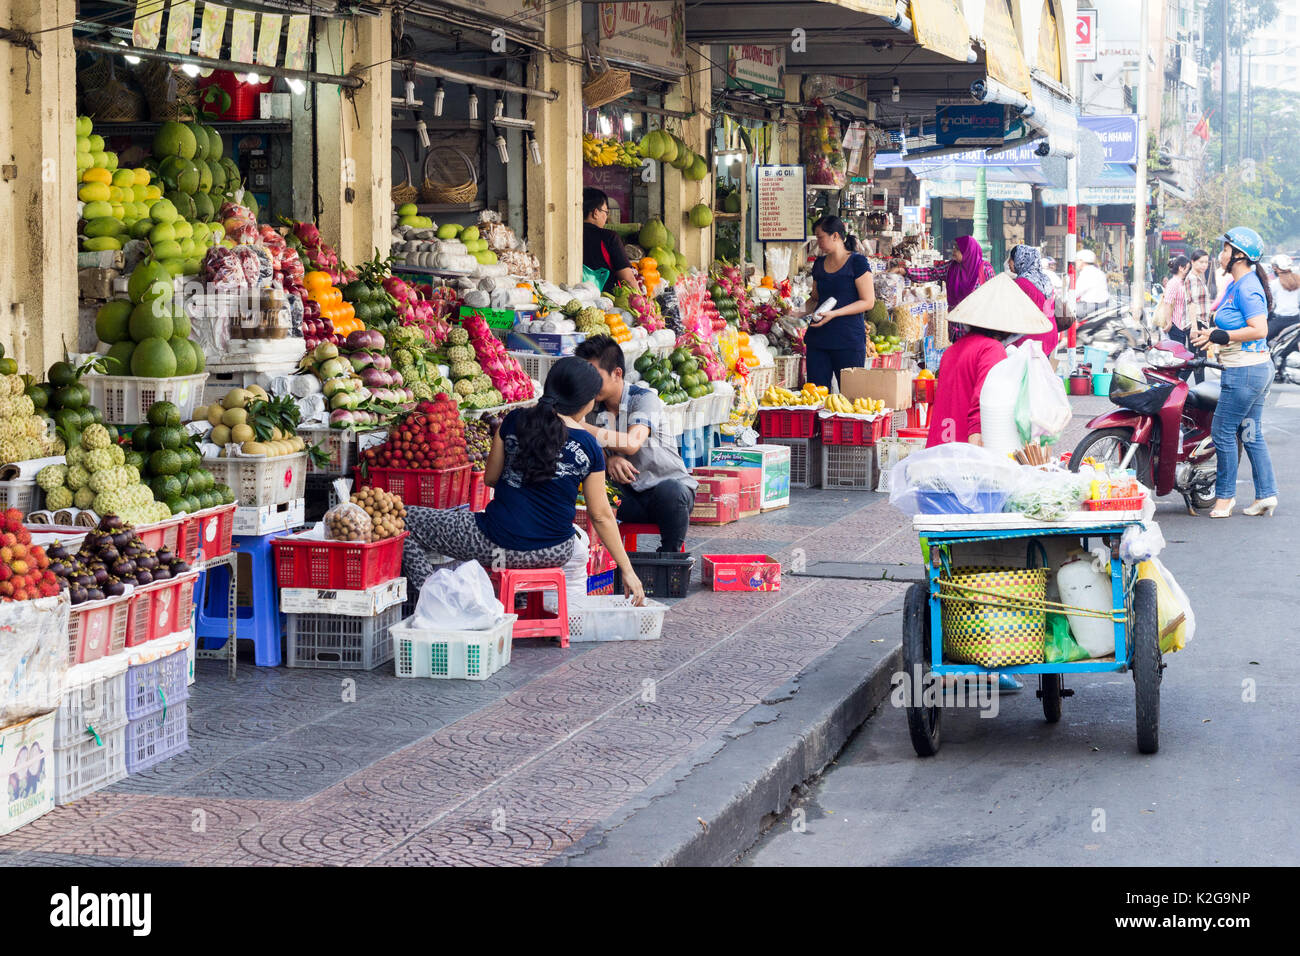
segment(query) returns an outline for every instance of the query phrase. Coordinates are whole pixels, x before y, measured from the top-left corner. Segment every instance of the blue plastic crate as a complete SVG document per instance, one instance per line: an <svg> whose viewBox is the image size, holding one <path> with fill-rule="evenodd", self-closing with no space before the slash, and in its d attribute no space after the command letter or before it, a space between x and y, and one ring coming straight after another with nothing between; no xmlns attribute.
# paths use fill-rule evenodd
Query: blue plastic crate
<svg viewBox="0 0 1300 956"><path fill-rule="evenodd" d="M615 576L617 569L613 568L599 574L587 576L587 595L602 595L614 593Z"/></svg>

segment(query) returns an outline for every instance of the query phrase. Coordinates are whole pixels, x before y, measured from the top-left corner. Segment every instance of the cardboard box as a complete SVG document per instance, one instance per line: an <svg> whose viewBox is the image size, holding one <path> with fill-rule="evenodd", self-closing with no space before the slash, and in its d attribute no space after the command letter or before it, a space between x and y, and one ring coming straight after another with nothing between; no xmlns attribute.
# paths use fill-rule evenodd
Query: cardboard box
<svg viewBox="0 0 1300 956"><path fill-rule="evenodd" d="M0 783L3 787L4 812L0 814L0 836L9 833L52 810L54 806L55 774L54 745L55 713L51 712L0 729Z"/></svg>
<svg viewBox="0 0 1300 956"><path fill-rule="evenodd" d="M79 298L86 299L105 300L111 298L114 292L114 282L120 275L119 270L108 268L86 268L78 271Z"/></svg>
<svg viewBox="0 0 1300 956"><path fill-rule="evenodd" d="M735 477L740 481L739 502L740 511L739 518L757 516L761 510L762 482L762 468L733 468L705 467L692 469L692 474L698 477L709 476Z"/></svg>
<svg viewBox="0 0 1300 956"><path fill-rule="evenodd" d="M700 477L694 507L691 513L690 521L694 524L720 525L733 522L739 518L740 504L740 479L729 475Z"/></svg>
<svg viewBox="0 0 1300 956"><path fill-rule="evenodd" d="M729 446L711 449L708 463L709 467L738 468L759 468L761 473L761 487L760 506L763 511L785 506L789 503L790 489L790 449L786 446L760 444L752 446Z"/></svg>
<svg viewBox="0 0 1300 956"><path fill-rule="evenodd" d="M404 602L407 597L407 583L405 578L399 577L363 590L292 588L280 589L280 611L288 613L322 613L353 617L374 617L390 607Z"/></svg>
<svg viewBox="0 0 1300 956"><path fill-rule="evenodd" d="M882 400L887 408L898 410L906 409L912 406L912 371L903 369L851 368L840 371L840 392L851 401L861 398Z"/></svg>

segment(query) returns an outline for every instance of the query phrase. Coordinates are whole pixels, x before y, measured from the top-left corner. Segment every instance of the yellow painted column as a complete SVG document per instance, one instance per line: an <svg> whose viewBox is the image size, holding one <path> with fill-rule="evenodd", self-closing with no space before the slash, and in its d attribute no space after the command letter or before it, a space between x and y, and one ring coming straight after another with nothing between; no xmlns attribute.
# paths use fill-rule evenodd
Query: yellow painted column
<svg viewBox="0 0 1300 956"><path fill-rule="evenodd" d="M689 266L707 269L713 258L713 227L699 229L689 223L689 212L698 202L713 206L713 169L709 163L709 174L702 181L691 181L681 172L669 166L661 165L659 174L664 177L664 222L678 238L677 250L685 255ZM707 158L707 142L711 129L711 120L706 114L711 102L711 79L706 52L697 46L688 46L686 58L687 74L680 83L674 85L665 99L665 108L694 114L679 122L680 136L694 152Z"/></svg>
<svg viewBox="0 0 1300 956"><path fill-rule="evenodd" d="M64 356L64 342L75 351L77 344L77 190L75 160L75 79L71 29L49 29L73 22L76 10L75 0L12 0L0 6L0 26L28 31L35 37L41 56L0 41L0 126L7 134L0 139L0 341L23 372L41 375L48 366Z"/></svg>
<svg viewBox="0 0 1300 956"><path fill-rule="evenodd" d="M784 82L787 105L782 112L783 120L778 133L778 163L789 165L799 164L800 158L800 125L801 113L792 106L801 102L802 74L786 74Z"/></svg>
<svg viewBox="0 0 1300 956"><path fill-rule="evenodd" d="M363 72L364 85L349 95L341 88L323 84L318 91L315 133L318 153L316 190L322 199L319 226L326 241L335 244L343 261L351 266L371 258L377 250L386 257L391 245L392 204L391 193L392 72L385 61L391 58L390 12L386 8L381 16L325 20L317 30L317 68L322 72L346 74L355 65L384 64Z"/></svg>
<svg viewBox="0 0 1300 956"><path fill-rule="evenodd" d="M556 91L560 97L553 102L530 96L527 102L527 117L536 123L535 133L543 161L540 167L527 158L527 239L529 250L538 256L543 276L553 281L570 283L582 280L582 167L581 163L582 109L582 70L580 64L552 58L544 53L534 54L529 85L539 89ZM581 4L552 5L546 12L545 40L549 46L575 52L581 51Z"/></svg>

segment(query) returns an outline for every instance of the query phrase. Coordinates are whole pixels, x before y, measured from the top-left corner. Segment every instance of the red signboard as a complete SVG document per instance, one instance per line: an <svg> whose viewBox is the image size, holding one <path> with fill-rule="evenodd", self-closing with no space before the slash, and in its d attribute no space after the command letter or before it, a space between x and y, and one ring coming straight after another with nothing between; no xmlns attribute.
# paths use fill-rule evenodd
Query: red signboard
<svg viewBox="0 0 1300 956"><path fill-rule="evenodd" d="M1076 14L1075 57L1076 61L1095 61L1097 57L1097 10L1079 10Z"/></svg>

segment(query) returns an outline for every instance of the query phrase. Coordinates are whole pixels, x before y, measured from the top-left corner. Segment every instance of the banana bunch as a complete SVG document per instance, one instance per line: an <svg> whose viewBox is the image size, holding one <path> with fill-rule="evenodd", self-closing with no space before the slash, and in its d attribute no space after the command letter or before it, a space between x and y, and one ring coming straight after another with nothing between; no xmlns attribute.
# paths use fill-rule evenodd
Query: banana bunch
<svg viewBox="0 0 1300 956"><path fill-rule="evenodd" d="M842 414L855 414L866 415L877 414L884 411L884 400L859 398L851 402L839 393L826 396L825 403L827 410Z"/></svg>
<svg viewBox="0 0 1300 956"><path fill-rule="evenodd" d="M638 144L630 141L620 141L613 138L600 138L584 132L582 145L584 162L591 167L602 167L616 165L627 167L639 167L642 154Z"/></svg>
<svg viewBox="0 0 1300 956"><path fill-rule="evenodd" d="M767 388L760 400L760 404L767 406L820 406L823 401L823 395L818 392L815 386L808 386L797 392L773 385Z"/></svg>

